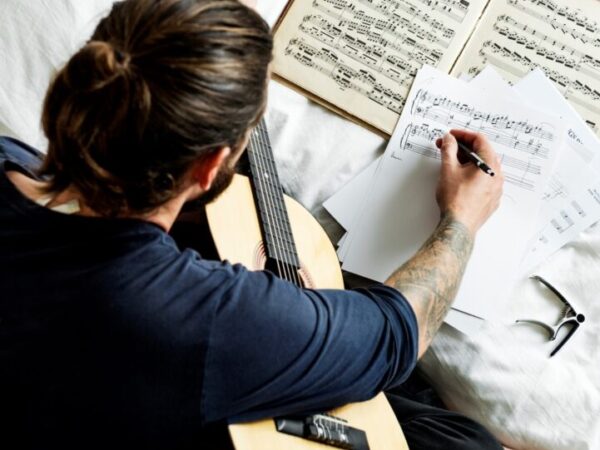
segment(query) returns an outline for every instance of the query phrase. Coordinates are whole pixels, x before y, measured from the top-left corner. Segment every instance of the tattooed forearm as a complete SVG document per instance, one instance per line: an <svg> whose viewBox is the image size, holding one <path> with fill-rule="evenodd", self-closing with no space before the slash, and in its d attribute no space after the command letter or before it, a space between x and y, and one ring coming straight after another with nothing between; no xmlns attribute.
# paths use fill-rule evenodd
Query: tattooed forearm
<svg viewBox="0 0 600 450"><path fill-rule="evenodd" d="M416 314L419 327L419 357L425 352L441 325L455 297L472 250L473 244L473 239L467 227L458 221L450 214L445 214L432 236L428 239L415 256L401 267L387 280L386 284L396 288L404 295L411 304Z"/></svg>

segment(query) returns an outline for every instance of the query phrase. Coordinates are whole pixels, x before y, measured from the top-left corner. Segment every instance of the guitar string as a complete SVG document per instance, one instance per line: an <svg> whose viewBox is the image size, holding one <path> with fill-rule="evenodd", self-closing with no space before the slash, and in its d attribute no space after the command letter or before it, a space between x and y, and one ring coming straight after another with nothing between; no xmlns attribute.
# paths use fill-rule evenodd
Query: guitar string
<svg viewBox="0 0 600 450"><path fill-rule="evenodd" d="M297 255L294 247L293 238L289 221L285 219L287 212L284 201L283 190L280 181L279 181L277 169L274 163L273 152L270 144L266 126L263 118L263 126L260 127L259 134L263 147L268 150L263 153L263 155L271 154L271 158L267 158L267 163L275 179L276 192L275 197L279 200L281 209L276 210L276 215L277 213L288 234L289 239L284 244L292 262L293 266L297 266L299 269L299 261L297 261ZM298 287L302 286L297 270L292 268L292 272L294 276L294 281Z"/></svg>
<svg viewBox="0 0 600 450"><path fill-rule="evenodd" d="M266 161L266 166L272 175L271 186L275 187L269 191L275 205L280 204L275 209L275 214L281 225L282 229L282 235L284 235L284 243L283 241L284 252L287 252L287 259L289 263L289 267L292 277L292 282L298 286L301 286L300 281L300 277L295 267L298 265L294 259L295 254L290 243L292 237L289 225L289 220L286 221L282 211L286 207L283 198L283 193L277 172L277 168L273 164L273 151L269 142L267 132L266 123L263 118L261 125L258 129L258 138L263 148L262 157L263 161Z"/></svg>
<svg viewBox="0 0 600 450"><path fill-rule="evenodd" d="M261 199L263 203L262 219L272 231L274 228L269 210L267 195L265 184L262 178L263 174L262 175L263 170L258 159L259 149L258 136L255 129L250 136L251 143L252 157L257 172L255 178L257 184L260 192ZM280 277L287 278L284 271L285 267L281 255L278 251L277 245L273 245L273 256L277 265L277 270ZM265 235L265 252L268 258L270 250ZM272 232L269 241L272 241L275 236Z"/></svg>
<svg viewBox="0 0 600 450"><path fill-rule="evenodd" d="M277 220L276 214L275 203L268 181L269 173L263 161L266 150L262 141L260 131L266 125L262 119L255 131L256 131L255 137L258 149L254 154L257 163L262 173L260 178L266 187L264 191L269 203L268 208L268 213L272 214L274 217L275 226L273 230L275 237L274 247L280 246L279 250L284 253L281 261L283 268L283 272L279 275L284 279L292 283L294 282L293 271L289 266L285 253L284 239L280 235L279 229L276 224Z"/></svg>
<svg viewBox="0 0 600 450"><path fill-rule="evenodd" d="M272 228L273 228L267 206L266 192L263 184L261 173L260 164L257 160L257 154L259 153L256 129L252 131L250 138L252 155L251 156L258 172L255 177L254 177L259 186L260 195L263 203L263 211L264 217L260 217ZM281 266L280 257L277 253L277 249L274 245L274 257L277 265L277 269L280 277L285 277ZM268 243L265 243L265 251L268 257L269 252Z"/></svg>
<svg viewBox="0 0 600 450"><path fill-rule="evenodd" d="M257 127L250 135L252 156L258 172L255 177L255 181L259 184L261 197L263 202L264 208L263 212L265 216L263 219L268 224L272 231L270 240L277 239L276 232L276 228L273 224L273 219L271 209L267 196L267 190L263 178L265 174L259 159L260 149L258 138ZM274 242L273 249L278 271L281 278L291 281L283 258L280 252L278 255L278 247ZM268 255L269 246L267 242L266 246L267 254Z"/></svg>
<svg viewBox="0 0 600 450"><path fill-rule="evenodd" d="M270 186L270 174L264 162L267 149L265 147L260 134L261 129L265 126L262 120L257 129L256 138L260 152L255 152L256 160L264 175L264 183L266 187L265 191L269 204L269 211L274 217L275 227L274 231L275 235L274 247L280 246L279 250L283 252L282 265L284 270L282 278L290 282L294 283L294 271L288 263L288 257L285 253L285 238L282 231L277 225L277 213L275 200L272 194L272 190Z"/></svg>
<svg viewBox="0 0 600 450"><path fill-rule="evenodd" d="M267 163L267 166L270 170L274 178L272 183L275 187L274 198L274 203L279 202L280 207L275 209L275 212L288 235L288 239L284 241L285 250L287 251L292 267L290 268L294 280L293 281L298 287L302 287L300 276L296 268L299 268L299 263L289 219L287 219L287 210L285 204L283 190L278 175L277 169L274 161L273 152L266 127L266 123L263 119L258 130L261 144L264 150L262 154ZM271 158L266 158L268 154Z"/></svg>
<svg viewBox="0 0 600 450"><path fill-rule="evenodd" d="M277 208L275 213L279 218L288 235L284 243L286 250L290 257L292 265L291 269L295 284L299 287L302 287L300 277L296 267L299 268L299 263L295 249L291 228L287 213L286 207L284 201L283 190L278 175L277 169L274 163L273 151L270 143L266 125L263 118L263 123L259 130L261 139L261 143L266 151L262 153L265 157L270 154L270 158L267 158L267 164L270 168L274 178L275 192L275 201L278 201L280 208Z"/></svg>

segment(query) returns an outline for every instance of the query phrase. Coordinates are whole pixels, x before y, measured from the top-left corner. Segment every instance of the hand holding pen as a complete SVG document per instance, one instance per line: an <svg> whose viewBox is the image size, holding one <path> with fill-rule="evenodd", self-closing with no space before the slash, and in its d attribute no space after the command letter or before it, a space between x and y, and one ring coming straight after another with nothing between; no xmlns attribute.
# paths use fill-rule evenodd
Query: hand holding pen
<svg viewBox="0 0 600 450"><path fill-rule="evenodd" d="M464 130L453 130L435 142L441 153L442 160L440 177L436 193L436 198L442 214L450 214L457 220L467 226L474 236L478 230L499 206L501 197L504 180L499 160L492 146L484 135ZM469 151L460 150L459 141Z"/></svg>
<svg viewBox="0 0 600 450"><path fill-rule="evenodd" d="M464 138L470 135L475 135L477 134L466 131L457 130L453 130L450 132L457 140L457 144L459 152L458 159L463 164L470 162L474 163L477 167L487 174L493 177L495 173L487 163L471 148L464 142L456 138L455 134L462 134ZM440 148L443 141L441 138L436 141L436 145ZM471 140L471 144L475 143L475 140Z"/></svg>
<svg viewBox="0 0 600 450"><path fill-rule="evenodd" d="M463 156L467 158L471 162L473 162L476 166L489 175L493 177L495 173L487 164L477 153L473 151L463 143L461 141L457 141L459 151L461 151Z"/></svg>

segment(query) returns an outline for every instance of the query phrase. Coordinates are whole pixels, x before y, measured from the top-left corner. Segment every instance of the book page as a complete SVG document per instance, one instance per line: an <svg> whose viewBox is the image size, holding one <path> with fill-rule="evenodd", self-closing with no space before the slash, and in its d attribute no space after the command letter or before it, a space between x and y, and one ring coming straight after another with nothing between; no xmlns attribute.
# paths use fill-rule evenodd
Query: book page
<svg viewBox="0 0 600 450"><path fill-rule="evenodd" d="M436 67L445 72L450 70L473 29L488 0L295 0L275 33L274 73L366 123L390 135L402 110L409 90L417 71L425 64Z"/></svg>
<svg viewBox="0 0 600 450"><path fill-rule="evenodd" d="M575 109L582 115L596 134L600 135L600 2L595 0L492 0L481 22L458 61L452 73L456 75L463 73L475 75L488 64L495 66L508 81L516 81L537 67L541 68Z"/></svg>

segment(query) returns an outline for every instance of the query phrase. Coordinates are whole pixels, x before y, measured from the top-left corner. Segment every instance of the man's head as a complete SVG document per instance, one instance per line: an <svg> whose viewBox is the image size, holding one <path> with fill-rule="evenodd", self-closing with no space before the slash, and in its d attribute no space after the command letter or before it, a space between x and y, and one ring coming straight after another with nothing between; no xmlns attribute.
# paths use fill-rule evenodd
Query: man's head
<svg viewBox="0 0 600 450"><path fill-rule="evenodd" d="M223 189L231 176L233 160L238 156L249 129L257 123L265 107L268 70L272 49L272 40L268 26L256 13L236 0L125 0L114 5L110 14L100 22L90 41L76 54L58 74L49 89L44 105L43 126L49 141L48 153L42 172L50 177L50 190L57 192L71 186L79 191L90 208L102 215L149 212L179 194L194 167L199 181L209 187Z"/></svg>

